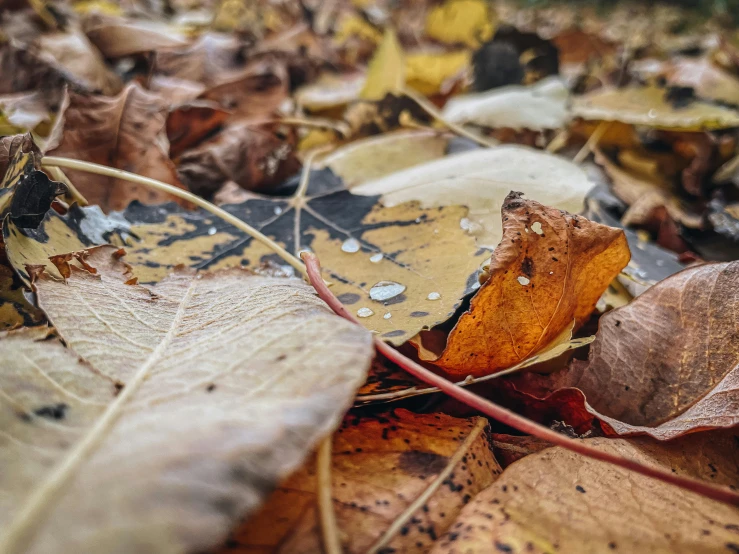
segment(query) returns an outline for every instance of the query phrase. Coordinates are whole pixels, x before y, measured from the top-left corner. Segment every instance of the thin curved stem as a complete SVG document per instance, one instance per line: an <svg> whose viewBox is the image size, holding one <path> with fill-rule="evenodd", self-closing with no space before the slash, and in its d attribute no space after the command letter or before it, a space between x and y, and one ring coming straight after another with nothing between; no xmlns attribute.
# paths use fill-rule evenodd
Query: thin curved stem
<svg viewBox="0 0 739 554"><path fill-rule="evenodd" d="M718 501L733 505L739 506L739 492L698 480L677 475L659 468L645 465L633 460L593 448L581 439L572 439L543 426L461 387L438 375L405 356L378 338L374 338L377 351L415 377L439 389L446 394L480 412L522 432L536 437L584 456L612 464L679 487ZM358 321L341 303L326 286L320 276L320 264L315 254L303 252L301 257L305 263L310 282L322 299L340 316L359 325Z"/></svg>
<svg viewBox="0 0 739 554"><path fill-rule="evenodd" d="M486 139L467 130L462 126L446 120L436 107L429 101L414 91L406 87L402 91L404 95L411 99L420 107L435 119L459 135L469 139L483 146L492 148L498 146L499 142Z"/></svg>
<svg viewBox="0 0 739 554"><path fill-rule="evenodd" d="M330 434L320 445L317 456L317 492L318 506L324 549L326 554L343 554L333 505L331 475L332 449L332 438Z"/></svg>
<svg viewBox="0 0 739 554"><path fill-rule="evenodd" d="M90 162L58 157L44 156L41 161L42 165L48 167L60 167L92 173L129 181L165 192L188 201L210 212L224 220L269 248L304 277L306 277L305 267L300 260L291 254L274 241L243 221L219 207L190 192L153 179L122 170Z"/></svg>

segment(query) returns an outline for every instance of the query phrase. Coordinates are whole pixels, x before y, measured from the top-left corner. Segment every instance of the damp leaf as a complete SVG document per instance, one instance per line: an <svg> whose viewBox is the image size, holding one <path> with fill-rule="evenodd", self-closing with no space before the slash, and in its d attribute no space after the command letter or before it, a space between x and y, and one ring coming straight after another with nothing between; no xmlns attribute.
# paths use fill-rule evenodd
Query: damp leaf
<svg viewBox="0 0 739 554"><path fill-rule="evenodd" d="M491 483L500 469L492 454L486 431L489 423L483 418L458 419L444 414L417 414L400 409L372 417L348 415L333 439L332 474L333 505L345 552L366 552L384 536L385 548L400 552L422 552L428 549L448 528L468 500ZM316 493L315 463L309 462L276 490L259 513L234 531L222 551L247 553L266 552L293 553L322 550Z"/></svg>
<svg viewBox="0 0 739 554"><path fill-rule="evenodd" d="M555 552L587 552L597 554L609 554L621 552L647 552L664 554L706 552L732 552L738 548L739 512L736 508L590 458L586 458L557 446L529 455L507 467L494 484L478 495L465 507L447 534L441 537L430 552L437 554L452 552L529 552L536 554ZM737 482L737 453L735 432L693 435L667 443L655 443L646 439L633 440L596 438L586 440L591 446L645 464L671 469L674 473L732 486Z"/></svg>
<svg viewBox="0 0 739 554"><path fill-rule="evenodd" d="M0 448L5 463L0 482L3 491L0 542L5 552L58 553L116 550L158 552L202 551L224 539L229 528L241 517L254 511L274 486L298 466L323 436L337 426L366 372L373 353L371 334L333 315L308 286L298 280L263 277L238 269L202 275L183 269L152 288L132 284L127 268L119 259L121 252L109 246L56 258L61 273L68 276L66 283L42 272L34 281L40 304L68 348L28 332L6 335L0 342L5 368L0 378L6 400L2 411L4 435L11 437Z"/></svg>
<svg viewBox="0 0 739 554"><path fill-rule="evenodd" d="M311 172L305 190L300 187L289 197L254 197L243 202L224 206L227 211L258 229L295 254L306 248L320 256L326 279L332 283L332 290L351 311L360 316L362 324L394 344L402 344L421 330L448 320L461 303L462 297L475 289L477 270L488 255L459 224L468 211L460 205L426 210L411 202L388 208L379 204L376 197L358 196L344 189L343 183L328 169ZM128 241L129 260L141 282L157 282L180 263L203 269L214 269L239 266L259 267L264 261L285 264L267 248L203 211L186 212L133 205L123 215L131 226ZM288 190L299 183L295 178L284 187Z"/></svg>
<svg viewBox="0 0 739 554"><path fill-rule="evenodd" d="M589 317L596 303L609 284L629 261L630 253L623 231L523 199L520 193L510 193L502 207L503 238L491 257L486 279L471 301L470 307L460 318L448 337L443 351L439 357L423 356L449 373L458 376L491 374L524 361L546 347L575 321L578 328Z"/></svg>

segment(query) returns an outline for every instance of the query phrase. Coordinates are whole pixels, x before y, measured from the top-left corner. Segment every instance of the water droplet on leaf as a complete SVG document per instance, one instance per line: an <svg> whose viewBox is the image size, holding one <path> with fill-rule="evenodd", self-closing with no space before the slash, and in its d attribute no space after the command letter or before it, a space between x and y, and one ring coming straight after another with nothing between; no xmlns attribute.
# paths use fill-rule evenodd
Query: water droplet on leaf
<svg viewBox="0 0 739 554"><path fill-rule="evenodd" d="M374 313L371 309L366 307L361 307L357 312L357 316L361 318L365 318L374 315Z"/></svg>
<svg viewBox="0 0 739 554"><path fill-rule="evenodd" d="M380 301L380 302L392 299L403 293L407 287L399 283L391 281L381 281L373 285L370 291L370 298L376 301Z"/></svg>
<svg viewBox="0 0 739 554"><path fill-rule="evenodd" d="M438 300L441 298L441 294L437 292L432 292L428 294L427 299L430 300Z"/></svg>
<svg viewBox="0 0 739 554"><path fill-rule="evenodd" d="M350 253L354 253L358 252L360 248L360 244L357 240L353 238L349 238L342 243L341 249L343 252Z"/></svg>

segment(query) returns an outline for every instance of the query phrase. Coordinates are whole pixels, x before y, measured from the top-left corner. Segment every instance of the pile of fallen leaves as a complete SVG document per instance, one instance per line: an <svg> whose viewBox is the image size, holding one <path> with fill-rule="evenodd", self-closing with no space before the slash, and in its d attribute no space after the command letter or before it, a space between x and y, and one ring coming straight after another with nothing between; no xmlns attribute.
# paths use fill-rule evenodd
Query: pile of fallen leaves
<svg viewBox="0 0 739 554"><path fill-rule="evenodd" d="M0 478L0 553L350 552L359 553L739 552L739 308L739 195L739 36L731 14L648 3L528 3L478 0L320 1L252 0L11 0L0 4ZM307 279L300 254L310 267L320 261L323 279Z"/></svg>

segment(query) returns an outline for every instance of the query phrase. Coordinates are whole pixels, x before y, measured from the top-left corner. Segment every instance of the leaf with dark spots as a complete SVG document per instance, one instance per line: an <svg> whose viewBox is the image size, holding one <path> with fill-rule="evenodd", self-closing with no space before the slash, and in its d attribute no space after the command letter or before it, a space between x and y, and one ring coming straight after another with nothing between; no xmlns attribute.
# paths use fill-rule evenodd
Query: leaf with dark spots
<svg viewBox="0 0 739 554"><path fill-rule="evenodd" d="M513 380L514 389L536 399L532 402L552 405L557 398L567 394L572 411L580 423L583 413L598 418L607 433L622 435L647 434L662 441L700 430L733 426L739 422L739 336L737 329L736 308L739 303L739 262L721 264L708 264L687 269L655 285L626 306L612 311L601 318L588 363L576 362L567 369L548 376L523 375Z"/></svg>
<svg viewBox="0 0 739 554"><path fill-rule="evenodd" d="M440 537L430 552L436 554L455 552L517 552L539 554L559 552L586 552L595 554L630 553L684 554L723 552L726 543L736 540L736 533L729 529L739 523L739 512L736 508L590 458L586 458L560 447L551 447L537 452L525 446L528 455L509 465L491 486L477 495L463 508L449 531ZM657 443L646 438L632 440L599 438L585 439L588 444L606 452L616 453L636 461L664 468L678 474L733 486L737 481L737 450L733 431L695 434L665 443ZM710 462L720 471L711 472Z"/></svg>
<svg viewBox="0 0 739 554"><path fill-rule="evenodd" d="M399 552L420 553L427 550L449 527L468 499L491 483L500 470L492 454L486 433L487 421L482 418L457 419L443 414L415 414L405 409L366 417L348 414L333 439L332 472L332 497L345 553L367 552L373 545L380 552ZM234 531L218 552L279 552L283 554L321 551L321 539L318 515L315 466L312 460L281 485L258 514Z"/></svg>
<svg viewBox="0 0 739 554"><path fill-rule="evenodd" d="M420 353L422 359L433 362L448 373L460 377L468 375L483 376L520 364L548 347L574 323L577 328L588 318L600 296L629 260L629 250L623 232L522 198L520 193L510 193L503 205L503 238L491 257L482 285L471 301L470 308L461 317L449 335L443 352L438 354L422 349Z"/></svg>
<svg viewBox="0 0 739 554"><path fill-rule="evenodd" d="M377 197L355 195L343 189L343 183L328 169L310 172L307 190L297 190L298 176L277 190L291 196L253 197L243 203L223 206L227 211L250 224L295 254L308 247L320 257L327 280L333 283L333 293L347 300L349 309L360 316L362 323L393 344L402 344L422 330L447 320L461 303L463 296L475 290L477 270L487 254L459 225L468 211L458 206L422 210L414 201L390 208L381 206ZM257 267L266 261L285 264L267 248L204 211L183 212L169 207L156 209L133 203L123 215L131 225L127 260L142 283L157 282L179 264L208 270L243 265Z"/></svg>

